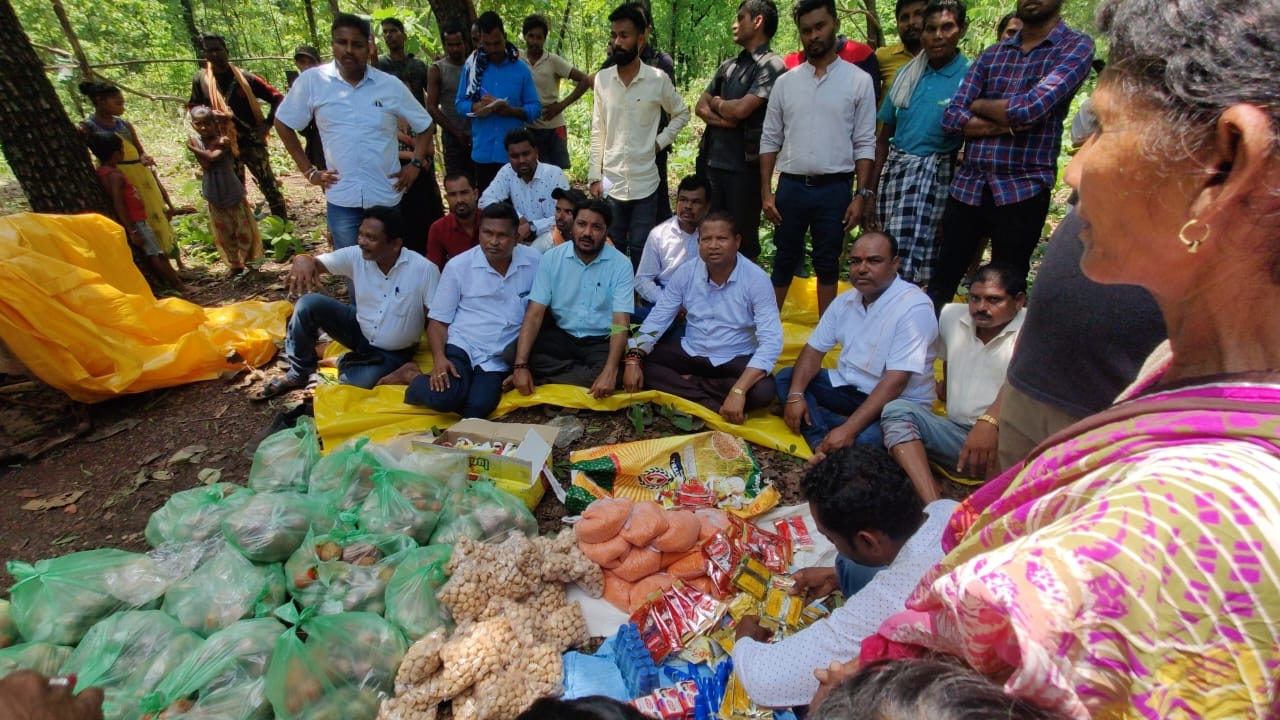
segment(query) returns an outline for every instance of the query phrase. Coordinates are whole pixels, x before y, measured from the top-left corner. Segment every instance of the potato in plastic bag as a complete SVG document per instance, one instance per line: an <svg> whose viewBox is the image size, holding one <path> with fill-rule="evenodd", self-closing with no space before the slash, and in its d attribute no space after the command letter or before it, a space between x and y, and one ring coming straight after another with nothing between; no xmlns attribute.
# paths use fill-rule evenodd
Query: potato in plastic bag
<svg viewBox="0 0 1280 720"><path fill-rule="evenodd" d="M448 612L437 599L437 591L449 580L445 568L453 548L447 545L430 545L407 551L388 584L385 592L386 618L405 632L409 640L415 640L438 628L449 628L452 624Z"/></svg>
<svg viewBox="0 0 1280 720"><path fill-rule="evenodd" d="M442 507L442 500L445 490L439 483L427 477L403 471L380 469L372 474L373 487L359 507L357 523L360 528L375 534L408 534L421 544L425 544L435 529Z"/></svg>
<svg viewBox="0 0 1280 720"><path fill-rule="evenodd" d="M47 642L33 642L15 645L0 650L0 678L18 670L30 670L48 676L56 675L73 650L73 647L52 644Z"/></svg>
<svg viewBox="0 0 1280 720"><path fill-rule="evenodd" d="M290 604L277 609L277 616L295 626L278 637L267 675L267 694L278 720L373 720L382 695L392 693L396 671L409 645L402 633L390 623L371 613L362 612L318 615L309 609L298 612Z"/></svg>
<svg viewBox="0 0 1280 720"><path fill-rule="evenodd" d="M158 547L166 543L181 543L206 540L219 534L221 521L227 515L247 503L254 493L251 489L230 483L216 483L212 485L194 488L173 494L164 505L149 518L145 533L148 543L153 547Z"/></svg>
<svg viewBox="0 0 1280 720"><path fill-rule="evenodd" d="M103 710L105 720L135 717L142 698L154 690L163 679L200 645L202 639L160 610L119 612L93 626L59 671L63 675L75 675L77 679L76 692L95 685L105 690Z"/></svg>
<svg viewBox="0 0 1280 720"><path fill-rule="evenodd" d="M211 635L162 680L155 690L143 698L140 706L144 720L152 716L157 720L170 718L236 720L248 720L271 716L272 709L265 696L265 675L277 642L286 627L271 616L237 622Z"/></svg>
<svg viewBox="0 0 1280 720"><path fill-rule="evenodd" d="M367 438L361 438L344 444L318 460L312 471L306 491L308 495L322 497L331 506L341 510L356 508L373 489L373 474L383 468L377 457L366 449Z"/></svg>
<svg viewBox="0 0 1280 720"><path fill-rule="evenodd" d="M410 537L403 535L376 535L359 530L334 530L324 534L311 533L284 566L289 593L302 607L313 608L321 614L366 611L382 615L385 611L385 590L406 551L418 546Z"/></svg>
<svg viewBox="0 0 1280 720"><path fill-rule="evenodd" d="M267 617L287 598L281 564L255 565L232 546L224 544L221 551L186 578L175 582L168 590L161 608L188 628L205 637L246 617Z"/></svg>
<svg viewBox="0 0 1280 720"><path fill-rule="evenodd" d="M313 527L319 532L325 532L333 528L337 522L337 516L322 499L295 492L261 493L253 497L243 507L223 518L222 529L227 540L249 559L256 562L282 562L297 550Z"/></svg>
<svg viewBox="0 0 1280 720"><path fill-rule="evenodd" d="M459 538L466 537L476 540L498 537L513 529L530 537L538 535L537 521L520 499L499 489L489 481L474 481L464 488L450 492L446 497L440 521L430 540L431 544L456 544Z"/></svg>
<svg viewBox="0 0 1280 720"><path fill-rule="evenodd" d="M11 612L20 636L29 642L46 641L61 645L75 645L96 622L114 613L150 605L161 597L172 580L153 559L145 555L114 549L97 549L29 563L11 560L6 568L17 580L10 590Z"/></svg>
<svg viewBox="0 0 1280 720"><path fill-rule="evenodd" d="M303 491L307 489L310 472L320 457L320 448L314 419L304 415L293 428L287 428L269 436L262 441L255 452L249 476L249 486L258 492L287 491Z"/></svg>
<svg viewBox="0 0 1280 720"><path fill-rule="evenodd" d="M20 639L17 628L12 615L11 605L9 601L0 599L0 649L6 648L17 643Z"/></svg>

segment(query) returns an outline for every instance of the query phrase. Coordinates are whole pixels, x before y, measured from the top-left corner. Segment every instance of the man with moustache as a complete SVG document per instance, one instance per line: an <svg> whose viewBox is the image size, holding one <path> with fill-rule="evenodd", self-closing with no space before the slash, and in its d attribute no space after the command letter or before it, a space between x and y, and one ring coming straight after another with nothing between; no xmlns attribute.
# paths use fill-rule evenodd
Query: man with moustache
<svg viewBox="0 0 1280 720"><path fill-rule="evenodd" d="M986 49L973 64L943 115L943 130L966 138L966 151L952 183L942 222L942 248L928 291L937 311L951 300L982 238L990 237L993 262L1009 265L1026 275L1033 250L1039 242L1055 184L1064 123L1074 95L1090 72L1094 51L1093 39L1068 27L1060 16L1062 0L1018 0L1017 17L1024 23L1021 32Z"/></svg>
<svg viewBox="0 0 1280 720"><path fill-rule="evenodd" d="M771 373L783 346L782 326L766 272L739 253L741 239L728 212L711 212L700 223L696 257L680 266L667 283L658 301L633 338L624 365L624 388L635 393L643 387L663 391L706 406L729 422L741 425L747 412L771 405L775 393ZM687 328L677 342L656 342L668 330L682 309L686 314Z"/></svg>
<svg viewBox="0 0 1280 720"><path fill-rule="evenodd" d="M892 85L899 71L922 51L922 37L924 18L924 9L929 0L897 0L894 13L899 39L898 43L879 48L875 52L881 76L881 87L887 91Z"/></svg>
<svg viewBox="0 0 1280 720"><path fill-rule="evenodd" d="M230 63L226 42L223 36L210 33L201 36L200 43L206 63L205 67L194 75L187 109L202 106L219 107L212 99L215 94L222 99L233 115L238 153L235 157L236 170L242 182L246 167L254 177L274 216L287 219L286 204L278 182L271 167L267 143L274 116L284 96L263 79ZM264 116L259 102L266 102L270 107L269 112Z"/></svg>
<svg viewBox="0 0 1280 720"><path fill-rule="evenodd" d="M878 445L883 443L879 420L885 405L900 397L929 409L936 396L933 376L934 344L939 328L926 294L897 275L897 245L891 237L879 231L869 231L856 238L849 252L851 290L840 295L823 315L791 368L782 369L776 376L778 397L783 404L783 419L792 431L802 434L814 454L809 464L816 463L833 450L853 444ZM842 346L835 369L822 368L823 356L836 345Z"/></svg>
<svg viewBox="0 0 1280 720"><path fill-rule="evenodd" d="M1025 316L1025 281L1010 268L986 264L976 272L966 304L950 304L943 308L939 321L939 357L944 363L944 378L940 388L947 404L946 417L935 415L932 409L904 399L893 400L884 407L880 421L886 448L906 473L926 504L941 497L928 461L932 460L948 471L979 480L987 479L997 467L999 408L997 396L1003 384Z"/></svg>
<svg viewBox="0 0 1280 720"><path fill-rule="evenodd" d="M456 22L445 25L441 31L445 55L428 67L427 82L427 110L442 130L442 137L445 171L446 175L471 175L471 135L469 119L456 109L457 90L467 56L467 46L463 27Z"/></svg>
<svg viewBox="0 0 1280 720"><path fill-rule="evenodd" d="M480 15L476 20L482 36L479 48L473 57L473 64L461 77L455 101L458 112L472 117L472 158L477 188L482 194L507 160L503 140L507 132L535 121L543 111L529 66L519 61L517 48L508 41L502 19L495 12L489 11Z"/></svg>
<svg viewBox="0 0 1280 720"><path fill-rule="evenodd" d="M619 6L610 14L613 66L600 70L595 79L588 178L591 195L606 198L613 214L608 236L630 256L633 267L638 266L649 233L658 221L658 205L668 200L659 197L660 175L655 153L670 146L689 119L689 110L665 73L642 62L640 55L647 41L648 27L645 13L633 3ZM663 111L670 116L670 123L659 131Z"/></svg>
<svg viewBox="0 0 1280 720"><path fill-rule="evenodd" d="M869 182L875 158L875 94L871 76L836 56L836 40L839 23L833 0L800 0L792 11L806 53L806 62L782 75L775 83L767 108L760 145L760 177L763 213L775 226L776 254L771 278L780 309L804 256L806 232L812 235L812 261L817 280L817 303L821 315L835 297L844 237L861 220L865 204L874 201L875 194ZM780 172L776 196L771 189L775 169ZM856 176L856 192L850 190Z"/></svg>
<svg viewBox="0 0 1280 720"><path fill-rule="evenodd" d="M626 348L630 314L633 308L634 287L631 266L625 255L606 242L607 229L612 219L608 203L590 198L575 208L572 243L561 244L542 255L518 338L504 351L504 358L513 368L511 383L523 395L533 394L535 382L572 384L589 388L589 394L598 399L614 394L619 384L619 366Z"/></svg>
<svg viewBox="0 0 1280 720"><path fill-rule="evenodd" d="M332 61L302 74L276 111L275 126L282 142L309 183L321 187L326 196L326 218L334 248L354 247L366 207L398 205L402 195L417 179L426 163L431 117L399 79L369 65L370 23L357 16L340 12L331 24ZM322 170L310 164L297 133L314 120L322 138L328 167ZM415 134L411 160L402 166L399 161L397 127L403 120Z"/></svg>
<svg viewBox="0 0 1280 720"><path fill-rule="evenodd" d="M444 186L450 212L432 224L427 237L426 257L439 268L444 269L450 259L466 252L477 244L478 221L476 211L478 195L466 175L450 175L445 178Z"/></svg>
<svg viewBox="0 0 1280 720"><path fill-rule="evenodd" d="M540 154L531 131L523 127L509 131L504 139L509 161L498 173L480 199L480 207L484 208L498 202L509 202L519 214L517 241L525 244L534 243L540 251L553 246L551 231L555 224L556 201L552 194L558 189L568 190L569 182L561 167L540 161Z"/></svg>
<svg viewBox="0 0 1280 720"><path fill-rule="evenodd" d="M732 29L735 44L744 48L739 54L721 65L697 103L695 113L707 123L699 158L704 165L711 189L710 209L728 211L733 217L742 241L741 253L754 262L759 254L760 195L759 144L767 104L775 82L786 70L782 58L771 50L770 43L777 29L778 13L773 0L745 0L740 3Z"/></svg>
<svg viewBox="0 0 1280 720"><path fill-rule="evenodd" d="M540 158L567 171L571 165L567 142L567 130L563 112L580 98L591 86L591 77L559 55L544 50L550 27L542 15L533 14L525 18L521 29L526 47L520 59L530 67L543 109L541 117L529 125ZM560 98L560 81L567 79L576 84L567 96Z"/></svg>
<svg viewBox="0 0 1280 720"><path fill-rule="evenodd" d="M417 253L403 251L401 222L395 207L373 207L361 211L364 216L358 231L358 244L315 256L304 254L295 256L285 283L291 294L301 294L288 325L284 350L290 370L268 381L253 399L263 400L306 385L319 364L315 346L322 331L350 350L338 359L339 382L371 389L379 379L402 366L414 357L425 322L428 303L441 277L436 267ZM330 273L351 279L354 304L345 303L318 292L321 275Z"/></svg>
<svg viewBox="0 0 1280 720"><path fill-rule="evenodd" d="M434 363L430 374L423 374L415 363L407 363L378 384L406 384L405 403L468 417L487 417L498 404L510 366L502 357L505 346L517 339L541 256L537 252L516 242L518 216L509 204L500 202L487 206L480 215L480 244L460 255L447 265L432 300L427 332Z"/></svg>
<svg viewBox="0 0 1280 720"><path fill-rule="evenodd" d="M957 49L967 27L965 6L957 0L932 0L925 11L924 52L903 68L877 115L882 124L877 136L876 161L871 177L871 186L879 188L878 202L867 204L863 224L866 228L879 226L898 241L901 261L899 271L904 279L922 286L928 284L937 255L938 228L947 199L956 155L963 141L960 136L943 132L941 122L944 109L963 78L969 62Z"/></svg>
<svg viewBox="0 0 1280 720"><path fill-rule="evenodd" d="M552 196L556 203L555 214L555 225L552 231L552 247L557 246L567 241L572 241L573 237L572 230L574 222L574 213L578 205L582 204L587 198L583 191L573 188L557 189L552 191Z"/></svg>

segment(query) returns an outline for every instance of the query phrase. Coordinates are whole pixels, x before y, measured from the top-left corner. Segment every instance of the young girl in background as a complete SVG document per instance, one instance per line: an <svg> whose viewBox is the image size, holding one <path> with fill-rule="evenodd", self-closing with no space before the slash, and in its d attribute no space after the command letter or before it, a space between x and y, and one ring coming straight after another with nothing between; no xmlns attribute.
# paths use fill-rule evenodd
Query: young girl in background
<svg viewBox="0 0 1280 720"><path fill-rule="evenodd" d="M197 106L190 111L191 120L198 137L188 139L188 145L203 169L202 195L207 200L214 238L223 260L230 267L230 276L234 277L246 272L248 264L262 255L262 242L256 219L247 201L244 184L234 171L233 142L221 129L221 120L213 110L206 106Z"/></svg>
<svg viewBox="0 0 1280 720"><path fill-rule="evenodd" d="M169 222L174 208L165 189L153 172L154 159L146 154L134 126L119 117L125 111L125 102L121 90L110 82L86 81L79 84L79 91L89 98L94 106L94 112L80 124L88 137L95 132L108 132L120 137L123 145L123 159L116 165L135 189L143 204L146 222L154 234L156 243L165 254L176 256L175 237Z"/></svg>

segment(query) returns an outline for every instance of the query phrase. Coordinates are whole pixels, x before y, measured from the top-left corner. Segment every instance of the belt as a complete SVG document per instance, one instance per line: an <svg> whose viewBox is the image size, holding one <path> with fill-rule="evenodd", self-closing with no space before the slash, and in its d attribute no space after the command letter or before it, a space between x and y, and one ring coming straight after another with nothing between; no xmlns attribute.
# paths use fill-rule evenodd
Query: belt
<svg viewBox="0 0 1280 720"><path fill-rule="evenodd" d="M127 165L140 164L141 162L139 158L134 160L129 160L125 161L125 160L118 161L117 165Z"/></svg>
<svg viewBox="0 0 1280 720"><path fill-rule="evenodd" d="M787 173L780 173L781 178L799 182L807 186L812 187L820 186L839 182L850 183L856 175L852 172L845 172L843 173L838 173L819 175L802 175Z"/></svg>

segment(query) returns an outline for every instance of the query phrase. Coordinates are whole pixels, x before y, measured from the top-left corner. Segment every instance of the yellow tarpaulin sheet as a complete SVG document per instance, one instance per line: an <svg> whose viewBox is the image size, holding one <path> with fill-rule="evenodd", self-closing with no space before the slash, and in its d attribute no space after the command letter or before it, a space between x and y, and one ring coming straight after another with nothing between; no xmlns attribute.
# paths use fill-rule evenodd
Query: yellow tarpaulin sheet
<svg viewBox="0 0 1280 720"><path fill-rule="evenodd" d="M291 306L286 302L247 302L207 309L178 298L156 299L134 262L121 227L99 215L58 216L26 213L0 218L0 339L38 378L81 402L97 402L120 395L215 378L220 372L235 367L225 359L232 350L255 367L271 359L276 350L275 343L283 338Z"/></svg>
<svg viewBox="0 0 1280 720"><path fill-rule="evenodd" d="M352 438L367 436L377 440L404 433L447 428L459 419L457 415L436 413L425 408L410 406L403 402L404 386L385 386L367 390L345 385L321 385L316 389L314 407L317 427L328 449ZM789 430L781 418L762 410L750 414L744 425L733 425L703 406L672 395L655 391L645 391L633 394L622 392L601 400L592 399L585 388L566 385L542 385L532 395L524 396L513 390L504 394L492 417L499 417L519 408L545 404L599 411L621 411L636 402L645 401L674 406L678 410L702 418L710 428L734 434L758 445L805 458L812 454L803 438ZM815 280L795 279L782 312L785 346L776 368L780 369L792 365L817 321ZM425 373L430 370L432 359L424 342L415 360ZM838 352L832 351L823 364L832 368ZM342 351L331 346L326 356ZM850 289L843 282L839 291Z"/></svg>

